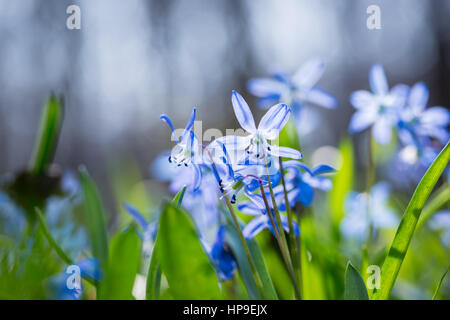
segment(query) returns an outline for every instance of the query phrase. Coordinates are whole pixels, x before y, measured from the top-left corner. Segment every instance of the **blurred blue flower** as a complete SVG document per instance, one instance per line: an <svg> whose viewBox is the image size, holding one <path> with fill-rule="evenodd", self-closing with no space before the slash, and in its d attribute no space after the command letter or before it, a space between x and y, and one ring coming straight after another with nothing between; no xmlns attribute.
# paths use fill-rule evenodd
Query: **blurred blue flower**
<svg viewBox="0 0 450 320"><path fill-rule="evenodd" d="M254 78L248 81L248 90L254 95L259 97L258 106L262 108L266 108L276 103L284 102L291 106L295 112L299 110L303 104L311 103L325 108L332 109L337 107L337 102L336 98L319 87L315 86L323 74L325 67L324 61L318 59L311 59L301 66L293 75L289 75L281 73L274 74L272 78Z"/></svg>
<svg viewBox="0 0 450 320"><path fill-rule="evenodd" d="M168 159L169 163L173 163L178 166L193 167L190 178L193 180L194 189L200 185L201 181L201 171L199 165L201 162L201 155L199 152L199 144L198 139L193 130L196 113L196 108L193 108L191 116L186 126L182 135L178 138L176 135L174 127L170 119L167 115L162 114L159 118L167 123L172 132L172 138L176 143L175 147L172 149L171 154Z"/></svg>
<svg viewBox="0 0 450 320"><path fill-rule="evenodd" d="M81 278L90 279L92 281L100 281L102 277L99 267L98 259L93 258L87 258L78 261L74 266L79 268L80 274L78 275L75 274L76 270L73 266L68 266L65 271L48 279L48 284L51 290L52 299L63 300L78 300L82 298L83 287L81 281ZM82 277L78 278L78 276Z"/></svg>
<svg viewBox="0 0 450 320"><path fill-rule="evenodd" d="M237 91L232 91L232 104L236 117L242 128L250 134L246 136L224 136L215 140L225 145L227 150L232 153L242 155L238 163L244 165L264 164L264 156L285 157L299 160L302 156L300 152L291 148L285 147L281 147L269 144L268 140L273 140L277 138L280 132L287 122L291 113L291 109L284 104L278 104L270 108L260 121L257 128L253 116L248 105L241 95ZM221 150L222 146L218 145Z"/></svg>
<svg viewBox="0 0 450 320"><path fill-rule="evenodd" d="M237 208L243 213L250 215L255 216L245 227L243 231L244 237L248 239L252 238L265 229L269 229L274 235L274 230L271 221L270 217L268 216L266 207L264 203L263 197L259 194L246 190L246 195L249 197L250 201L244 201L238 204ZM266 196L269 204L271 214L276 226L279 231L275 216L275 214L270 196ZM289 226L288 219L285 215L281 215L281 219L282 227L289 233ZM298 224L293 220L294 235L299 237L300 231Z"/></svg>
<svg viewBox="0 0 450 320"><path fill-rule="evenodd" d="M373 186L369 194L352 192L346 197L345 206L346 214L340 225L341 233L348 238L355 238L360 241L364 241L367 237L371 225L375 230L386 228L393 228L397 226L399 220L395 213L388 207L388 203L390 191L389 185L385 182L380 182Z"/></svg>
<svg viewBox="0 0 450 320"><path fill-rule="evenodd" d="M210 256L221 280L224 281L231 279L237 266L235 259L228 246L225 240L226 231L225 226L221 225L218 229L214 243L210 252Z"/></svg>
<svg viewBox="0 0 450 320"><path fill-rule="evenodd" d="M283 168L287 171L285 174L285 182L288 195L288 200L291 207L294 207L296 203L300 203L304 206L311 206L314 198L315 189L326 191L330 190L332 186L332 182L329 178L321 176L323 174L331 173L335 171L333 168L327 165L319 165L311 170L303 163L299 161L291 160L293 161L287 161L283 163ZM284 194L283 185L278 185L275 190L277 200L280 204L279 206L281 210L286 210L286 206L284 198Z"/></svg>
<svg viewBox="0 0 450 320"><path fill-rule="evenodd" d="M141 228L144 232L142 234L138 232L138 233L140 237L143 241L144 243L151 240L154 241L156 238L157 228L157 224L156 222L148 223L145 218L142 214L137 208L132 205L128 203L123 203L123 207L132 217Z"/></svg>
<svg viewBox="0 0 450 320"><path fill-rule="evenodd" d="M404 145L415 144L419 149L421 145L425 145L427 141L423 141L430 137L439 140L442 144L446 144L450 137L449 131L447 129L450 122L450 111L443 107L438 106L427 108L426 107L429 97L429 92L427 86L422 82L418 82L411 89L408 102L401 111L399 125L399 137Z"/></svg>
<svg viewBox="0 0 450 320"><path fill-rule="evenodd" d="M441 236L440 236L442 244L447 247L449 247L450 245L450 210L443 210L434 214L431 218L428 224L431 229L434 230L438 231L442 231Z"/></svg>
<svg viewBox="0 0 450 320"><path fill-rule="evenodd" d="M392 133L392 129L398 122L400 109L405 105L409 90L408 86L401 84L394 86L390 91L387 80L383 68L380 64L374 64L370 70L369 79L370 85L372 92L365 90L359 90L352 93L350 99L351 103L357 111L352 116L349 126L350 133L354 133L362 131L371 126L373 138L380 144L384 145L390 142Z"/></svg>

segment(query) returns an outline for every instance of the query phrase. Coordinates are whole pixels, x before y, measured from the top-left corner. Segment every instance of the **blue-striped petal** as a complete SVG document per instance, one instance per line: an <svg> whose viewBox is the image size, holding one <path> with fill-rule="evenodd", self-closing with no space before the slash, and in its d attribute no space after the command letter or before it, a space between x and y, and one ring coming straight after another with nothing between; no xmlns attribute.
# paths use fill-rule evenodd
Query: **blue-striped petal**
<svg viewBox="0 0 450 320"><path fill-rule="evenodd" d="M242 128L251 133L255 133L256 131L255 121L248 105L241 95L237 92L233 90L232 95L232 103L233 107L236 117Z"/></svg>

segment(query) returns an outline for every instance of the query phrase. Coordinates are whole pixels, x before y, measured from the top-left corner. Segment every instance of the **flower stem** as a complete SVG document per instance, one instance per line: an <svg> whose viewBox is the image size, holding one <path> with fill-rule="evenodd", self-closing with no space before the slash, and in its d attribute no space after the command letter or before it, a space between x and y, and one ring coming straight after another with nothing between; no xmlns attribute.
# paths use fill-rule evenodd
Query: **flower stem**
<svg viewBox="0 0 450 320"><path fill-rule="evenodd" d="M223 192L222 193L236 229L239 235L239 237L247 257L255 282L259 292L262 299L264 299L264 293L262 285L262 282L253 260L251 256L250 251L246 242L236 214L228 196ZM203 149L206 150L213 166L216 167L213 159L211 154L207 148L207 147L202 145Z"/></svg>
<svg viewBox="0 0 450 320"><path fill-rule="evenodd" d="M297 280L300 284L300 279L301 275L300 270L300 264L298 259L298 255L299 247L297 246L297 242L295 238L293 223L293 218L291 209L290 204L288 198L288 192L286 186L284 175L283 162L281 157L279 157L279 161L281 176L281 180L283 188L284 194L285 205L288 218L289 230L289 245L291 257L292 263L293 261L293 266L297 276Z"/></svg>
<svg viewBox="0 0 450 320"><path fill-rule="evenodd" d="M281 227L279 232L282 240L282 244L283 244L286 250L288 250L287 240L285 235L284 230L282 227L281 217L276 201L270 177L269 171L266 154L264 154L264 161L266 172L268 184L269 189L273 206L274 212L275 210L275 215L277 223Z"/></svg>
<svg viewBox="0 0 450 320"><path fill-rule="evenodd" d="M274 220L272 215L272 211L270 207L261 181L259 182L260 186L261 194L263 198L266 209L268 215L274 231L275 237L279 246L281 253L293 285L295 293L296 299L300 300L301 296L300 292L294 271L292 265L292 263L286 249L283 244L280 235L279 231L283 229L282 225L280 224L277 225Z"/></svg>

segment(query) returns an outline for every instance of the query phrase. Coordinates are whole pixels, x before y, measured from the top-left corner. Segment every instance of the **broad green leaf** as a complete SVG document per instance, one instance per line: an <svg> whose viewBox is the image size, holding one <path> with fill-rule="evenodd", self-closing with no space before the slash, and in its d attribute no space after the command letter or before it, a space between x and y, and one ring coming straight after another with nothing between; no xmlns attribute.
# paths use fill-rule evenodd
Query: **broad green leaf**
<svg viewBox="0 0 450 320"><path fill-rule="evenodd" d="M148 271L147 275L146 290L146 300L154 300L159 299L160 291L161 277L162 277L160 264L158 260L158 250L159 244L158 237L155 241L150 262ZM178 208L180 208L183 200L186 189L185 185L175 196L172 201L172 204Z"/></svg>
<svg viewBox="0 0 450 320"><path fill-rule="evenodd" d="M112 239L109 257L109 261L105 270L104 278L102 280L99 286L98 295L98 299L105 300L116 300L133 299L132 292L133 287L137 271L138 271L140 259L141 241L134 227L130 226L126 231L119 233Z"/></svg>
<svg viewBox="0 0 450 320"><path fill-rule="evenodd" d="M59 99L52 94L45 106L41 117L41 121L32 156L30 163L30 171L34 174L43 174L48 165L52 162L58 141L63 120L63 104L62 99Z"/></svg>
<svg viewBox="0 0 450 320"><path fill-rule="evenodd" d="M403 261L406 254L422 210L430 194L446 166L450 158L450 153L449 142L445 147L431 165L419 183L405 211L402 219L398 228L387 257L384 262L381 271L381 289L373 291L372 299L388 299L397 277Z"/></svg>
<svg viewBox="0 0 450 320"><path fill-rule="evenodd" d="M64 251L57 243L56 241L51 234L46 224L45 219L45 218L41 212L37 207L35 211L40 222L41 229L43 233L47 239L49 243L54 249L55 251L58 255L65 263L70 265L73 264L73 261Z"/></svg>
<svg viewBox="0 0 450 320"><path fill-rule="evenodd" d="M159 242L157 237L154 245L147 275L146 288L146 300L155 300L159 299L160 294L161 276L162 276L161 272L161 268L160 264L158 260L159 252L158 254L159 248Z"/></svg>
<svg viewBox="0 0 450 320"><path fill-rule="evenodd" d="M344 300L367 300L369 299L366 287L365 286L364 281L357 269L351 264L350 260L347 265L347 268L345 272L345 287Z"/></svg>
<svg viewBox="0 0 450 320"><path fill-rule="evenodd" d="M174 206L170 203L166 203L160 217L160 225L158 233L159 246L158 250L162 273L164 274L167 279L172 296L176 299L222 299L222 294L219 288L217 276L208 256L205 252L199 239L191 217L185 211Z"/></svg>
<svg viewBox="0 0 450 320"><path fill-rule="evenodd" d="M87 220L87 227L93 256L98 259L102 269L107 266L108 258L108 242L105 221L105 216L103 207L98 190L94 182L84 166L79 169L84 199L84 207Z"/></svg>
<svg viewBox="0 0 450 320"><path fill-rule="evenodd" d="M347 138L341 141L339 149L340 153L340 162L338 165L338 170L333 179L333 187L330 193L330 203L332 211L333 225L336 234L339 235L339 225L344 215L344 202L347 194L353 187L354 170L353 147L350 139Z"/></svg>
<svg viewBox="0 0 450 320"><path fill-rule="evenodd" d="M242 246L239 235L234 225L228 220L226 227L226 241L229 245L237 262L239 271L245 287L248 293L249 299L268 299L273 300L278 299L278 297L266 266L262 252L256 240L252 239L246 241L251 255L255 264L256 269L260 277L265 296L261 298L256 284L244 249Z"/></svg>

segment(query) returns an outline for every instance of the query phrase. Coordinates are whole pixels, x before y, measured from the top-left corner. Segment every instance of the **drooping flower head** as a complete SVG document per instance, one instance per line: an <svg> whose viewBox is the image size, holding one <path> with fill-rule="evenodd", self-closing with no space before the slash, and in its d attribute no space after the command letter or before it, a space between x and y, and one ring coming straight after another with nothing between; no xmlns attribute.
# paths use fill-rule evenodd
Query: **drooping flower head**
<svg viewBox="0 0 450 320"><path fill-rule="evenodd" d="M251 93L259 98L258 105L264 109L271 105L281 102L285 102L295 109L300 109L303 104L313 104L330 109L336 108L337 104L336 98L322 89L316 86L316 84L323 74L325 67L325 63L320 59L311 59L304 64L292 75L281 73L274 74L272 78L254 78L248 81L248 89Z"/></svg>
<svg viewBox="0 0 450 320"><path fill-rule="evenodd" d="M371 127L373 138L380 144L385 145L390 142L392 133L392 128L397 125L399 117L399 113L406 101L409 89L408 86L401 84L394 86L390 91L387 80L383 68L380 64L374 64L370 70L369 79L370 85L372 92L365 90L360 90L353 92L350 98L350 102L357 111L353 115L349 125L349 129L350 133L356 133Z"/></svg>
<svg viewBox="0 0 450 320"><path fill-rule="evenodd" d="M388 203L390 191L389 185L385 182L380 182L372 187L369 194L352 192L347 196L345 204L346 214L340 225L341 232L345 237L358 239L360 241L364 241L367 237L369 231L369 227L372 226L375 230L393 228L397 226L399 220L395 213L389 208Z"/></svg>
<svg viewBox="0 0 450 320"><path fill-rule="evenodd" d="M169 156L168 161L178 166L193 167L192 176L194 183L194 188L197 188L201 182L201 171L199 165L201 162L201 156L199 152L199 144L198 139L193 130L196 113L196 108L193 108L191 116L185 128L183 133L179 138L176 136L175 129L169 117L163 113L159 118L167 123L172 132L172 138L176 143Z"/></svg>

